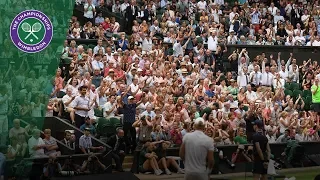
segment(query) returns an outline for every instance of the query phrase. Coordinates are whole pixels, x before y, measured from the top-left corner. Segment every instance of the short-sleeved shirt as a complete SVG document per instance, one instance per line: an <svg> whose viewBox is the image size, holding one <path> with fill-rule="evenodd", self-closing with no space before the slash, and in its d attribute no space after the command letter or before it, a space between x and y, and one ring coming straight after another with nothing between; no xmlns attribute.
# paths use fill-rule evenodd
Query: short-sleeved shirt
<svg viewBox="0 0 320 180"><path fill-rule="evenodd" d="M81 148L85 148L83 149L89 150L92 146L92 141L90 136L88 136L82 135L79 140L79 147Z"/></svg>
<svg viewBox="0 0 320 180"><path fill-rule="evenodd" d="M234 142L236 143L243 144L247 144L247 140L246 137L237 136L234 138Z"/></svg>
<svg viewBox="0 0 320 180"><path fill-rule="evenodd" d="M45 139L43 139L43 140L46 145L50 145L50 146L54 145L58 145L57 144L56 140L52 137L50 137L49 140ZM56 150L47 151L46 149L45 154L48 155L49 155L56 152Z"/></svg>
<svg viewBox="0 0 320 180"><path fill-rule="evenodd" d="M317 89L316 93L314 94L312 94L312 102L315 103L320 103L320 87L318 87L318 90L316 85L312 85L311 90L311 91L315 91Z"/></svg>
<svg viewBox="0 0 320 180"><path fill-rule="evenodd" d="M206 160L208 151L214 151L214 146L212 138L211 138L206 135L201 131L195 130L197 131L195 131L191 133L187 133L183 138L183 142L185 145L185 171L187 172L202 173L206 173ZM201 141L198 140L201 139Z"/></svg>
<svg viewBox="0 0 320 180"><path fill-rule="evenodd" d="M259 143L260 147L261 150L265 157L266 153L268 140L266 136L262 133L264 132L258 132L256 133L252 136L252 140L254 147L253 152L255 161L261 161L261 159L259 155L258 154L255 144L257 142Z"/></svg>

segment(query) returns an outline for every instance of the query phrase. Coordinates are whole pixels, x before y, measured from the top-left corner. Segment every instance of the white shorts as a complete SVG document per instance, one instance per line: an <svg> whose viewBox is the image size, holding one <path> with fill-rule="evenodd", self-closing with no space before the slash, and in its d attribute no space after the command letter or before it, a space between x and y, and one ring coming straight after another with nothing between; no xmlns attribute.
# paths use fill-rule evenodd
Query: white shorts
<svg viewBox="0 0 320 180"><path fill-rule="evenodd" d="M4 133L8 133L8 119L7 115L0 115L0 134Z"/></svg>

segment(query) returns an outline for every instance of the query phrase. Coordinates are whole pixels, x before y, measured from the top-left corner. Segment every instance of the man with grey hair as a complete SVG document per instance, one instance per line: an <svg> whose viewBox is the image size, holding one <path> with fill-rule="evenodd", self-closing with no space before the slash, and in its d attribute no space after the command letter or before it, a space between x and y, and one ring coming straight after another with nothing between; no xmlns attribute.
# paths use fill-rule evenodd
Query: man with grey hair
<svg viewBox="0 0 320 180"><path fill-rule="evenodd" d="M187 133L183 138L183 142L180 149L179 155L184 162L185 168L185 180L195 180L193 179L202 180L208 180L212 170L214 163L214 159L213 155L214 151L214 146L213 141L211 138L204 134L205 124L205 120L201 117L194 120L194 127L195 131L191 133ZM201 139L201 141L198 140Z"/></svg>
<svg viewBox="0 0 320 180"><path fill-rule="evenodd" d="M47 157L44 152L47 146L46 145L40 136L40 133L41 131L37 129L36 128L33 132L33 136L28 140L29 152L30 156L33 157Z"/></svg>

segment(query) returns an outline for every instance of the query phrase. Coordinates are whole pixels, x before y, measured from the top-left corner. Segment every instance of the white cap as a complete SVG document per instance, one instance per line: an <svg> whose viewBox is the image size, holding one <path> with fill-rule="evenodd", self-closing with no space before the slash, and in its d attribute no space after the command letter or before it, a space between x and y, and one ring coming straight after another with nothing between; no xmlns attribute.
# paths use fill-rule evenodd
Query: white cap
<svg viewBox="0 0 320 180"><path fill-rule="evenodd" d="M128 99L131 100L129 99L134 99L134 97L133 96L129 96Z"/></svg>
<svg viewBox="0 0 320 180"><path fill-rule="evenodd" d="M201 121L204 126L205 122L203 118L202 117L198 117L200 118L195 119L194 124L198 125Z"/></svg>

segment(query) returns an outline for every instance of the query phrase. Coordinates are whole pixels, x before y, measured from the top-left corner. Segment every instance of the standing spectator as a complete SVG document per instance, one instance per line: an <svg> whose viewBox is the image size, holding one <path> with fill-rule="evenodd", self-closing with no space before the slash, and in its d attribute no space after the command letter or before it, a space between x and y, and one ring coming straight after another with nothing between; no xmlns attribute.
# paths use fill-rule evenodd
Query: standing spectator
<svg viewBox="0 0 320 180"><path fill-rule="evenodd" d="M0 85L0 137L0 145L6 145L8 132L8 118L7 116L9 103L8 105L8 98L9 98L6 85Z"/></svg>
<svg viewBox="0 0 320 180"><path fill-rule="evenodd" d="M133 96L129 96L128 99L128 104L124 104L123 107L123 123L124 137L126 142L127 152L128 153L130 149L133 153L136 147L136 130L133 126L134 121L135 123L136 115L136 107L140 105L141 101L137 103L136 104L135 99ZM121 97L123 100L123 98L126 94L127 93L122 93ZM130 139L128 133L130 133Z"/></svg>
<svg viewBox="0 0 320 180"><path fill-rule="evenodd" d="M90 99L86 96L87 92L87 86L84 85L79 88L80 94L80 96L77 96L73 101L71 106L75 111L75 125L79 128L83 123L84 125L85 119L88 115L88 111L90 111Z"/></svg>
<svg viewBox="0 0 320 180"><path fill-rule="evenodd" d="M94 24L94 18L96 11L95 6L92 2L92 0L87 0L87 2L84 6L84 14L85 22L92 22L90 23Z"/></svg>
<svg viewBox="0 0 320 180"><path fill-rule="evenodd" d="M131 0L131 4L130 5L126 7L125 14L126 21L127 23L126 28L129 34L133 33L132 32L133 21L137 19L136 18L138 15L138 7L136 6L136 2L135 0Z"/></svg>
<svg viewBox="0 0 320 180"><path fill-rule="evenodd" d="M315 79L314 86L313 84L311 88L312 94L312 99L314 113L315 111L318 115L318 119L319 118L320 110L320 92L319 77L316 77Z"/></svg>
<svg viewBox="0 0 320 180"><path fill-rule="evenodd" d="M113 148L112 154L112 158L114 159L116 166L116 170L120 172L122 172L124 171L122 166L125 156L125 151L126 147L125 146L125 142L123 136L124 138L124 132L122 128L119 128L115 131L117 131L117 133L109 138L107 144Z"/></svg>

